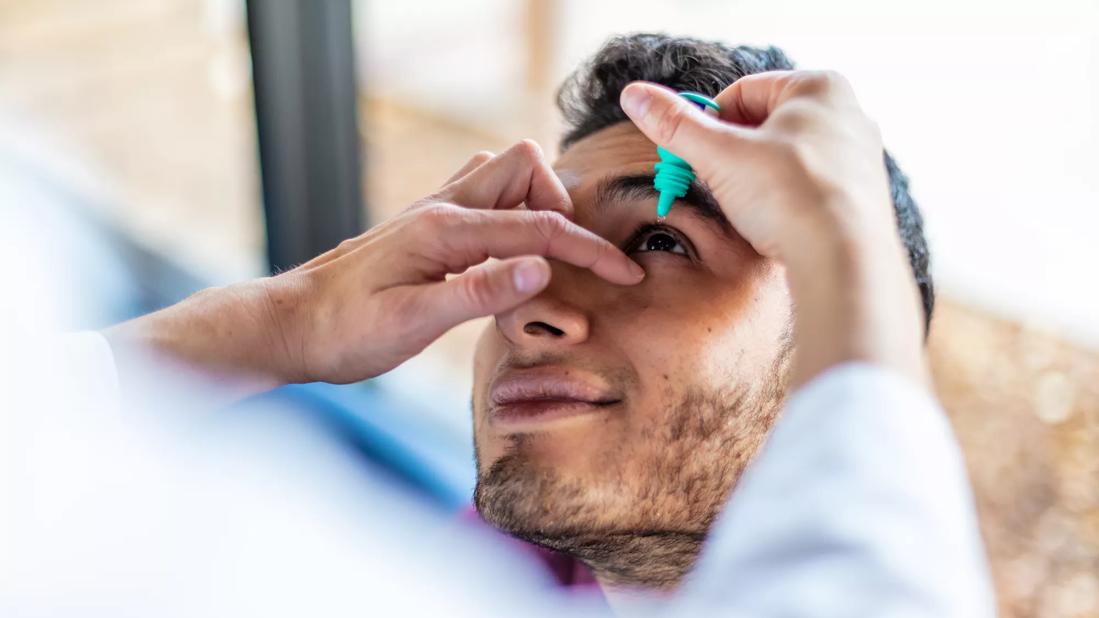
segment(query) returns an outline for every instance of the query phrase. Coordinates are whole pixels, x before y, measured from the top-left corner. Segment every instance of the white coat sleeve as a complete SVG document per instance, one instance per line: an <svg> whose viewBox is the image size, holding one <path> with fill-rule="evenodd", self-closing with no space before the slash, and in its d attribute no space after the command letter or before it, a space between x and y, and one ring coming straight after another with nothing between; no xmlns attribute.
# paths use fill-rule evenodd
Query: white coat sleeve
<svg viewBox="0 0 1099 618"><path fill-rule="evenodd" d="M896 374L867 364L847 364L830 369L792 395L762 450L737 485L712 530L696 569L682 591L683 615L732 616L952 616L974 618L995 615L992 588L969 485L960 452L946 418L938 403L923 389Z"/></svg>
<svg viewBox="0 0 1099 618"><path fill-rule="evenodd" d="M16 416L35 416L34 410L64 409L74 412L106 412L113 415L118 413L121 407L118 371L112 349L105 337L99 332L89 331L76 333L43 335L21 341L19 346L0 356L0 389L8 400L7 411Z"/></svg>

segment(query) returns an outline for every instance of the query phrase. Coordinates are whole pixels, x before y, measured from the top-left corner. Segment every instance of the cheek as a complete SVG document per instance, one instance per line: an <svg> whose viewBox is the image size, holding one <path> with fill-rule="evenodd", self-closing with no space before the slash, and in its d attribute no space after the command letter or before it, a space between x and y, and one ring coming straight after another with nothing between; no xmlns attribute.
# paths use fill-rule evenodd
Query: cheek
<svg viewBox="0 0 1099 618"><path fill-rule="evenodd" d="M645 416L657 415L678 400L681 385L698 382L710 368L708 349L724 346L719 341L727 339L728 315L714 311L692 294L667 293L666 286L658 293L639 290L619 304L612 314L604 314L604 331L630 362L638 376L637 408Z"/></svg>
<svg viewBox="0 0 1099 618"><path fill-rule="evenodd" d="M712 380L732 380L740 383L751 382L769 375L779 354L785 346L785 338L789 336L792 317L789 294L783 276L765 277L751 288L745 302L739 303L736 309L717 313L707 326L706 339L699 349L700 373Z"/></svg>
<svg viewBox="0 0 1099 618"><path fill-rule="evenodd" d="M633 292L630 298L624 298L605 325L633 363L641 379L645 408L658 408L673 402L684 384L715 384L725 380L734 384L755 379L760 371L769 370L790 319L789 297L782 276L766 273L759 277L740 282L714 281L712 277L679 276L673 284L665 279Z"/></svg>

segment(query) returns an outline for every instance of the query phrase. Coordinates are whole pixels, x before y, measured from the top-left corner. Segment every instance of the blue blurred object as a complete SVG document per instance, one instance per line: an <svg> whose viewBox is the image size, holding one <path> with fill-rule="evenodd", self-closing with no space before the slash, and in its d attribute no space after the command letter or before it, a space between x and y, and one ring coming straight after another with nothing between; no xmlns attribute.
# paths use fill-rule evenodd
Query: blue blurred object
<svg viewBox="0 0 1099 618"><path fill-rule="evenodd" d="M471 503L470 490L474 482L474 471L468 447L438 425L430 423L431 414L413 408L417 405L388 393L382 385L370 382L341 386L319 383L283 387L249 400L244 405L274 403L289 405L329 431L333 438L376 467L390 473L399 481L447 511L456 511ZM259 410L274 410L275 406L258 405Z"/></svg>

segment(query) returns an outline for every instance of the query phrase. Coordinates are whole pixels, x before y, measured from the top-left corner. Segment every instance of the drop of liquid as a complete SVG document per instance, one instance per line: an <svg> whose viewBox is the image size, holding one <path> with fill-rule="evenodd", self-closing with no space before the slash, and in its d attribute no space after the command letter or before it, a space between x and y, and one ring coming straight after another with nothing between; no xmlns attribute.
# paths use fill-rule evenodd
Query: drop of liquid
<svg viewBox="0 0 1099 618"><path fill-rule="evenodd" d="M656 220L658 221L656 222L662 224L665 222L666 218L667 217L662 216L658 216Z"/></svg>

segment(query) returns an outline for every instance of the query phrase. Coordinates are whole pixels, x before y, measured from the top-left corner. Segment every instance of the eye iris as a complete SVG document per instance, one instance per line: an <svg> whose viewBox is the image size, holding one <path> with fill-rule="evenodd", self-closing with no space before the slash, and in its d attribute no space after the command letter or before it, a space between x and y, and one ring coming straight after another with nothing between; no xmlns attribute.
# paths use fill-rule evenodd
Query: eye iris
<svg viewBox="0 0 1099 618"><path fill-rule="evenodd" d="M665 233L655 233L646 240L646 250L651 251L672 251L678 243L675 238Z"/></svg>

